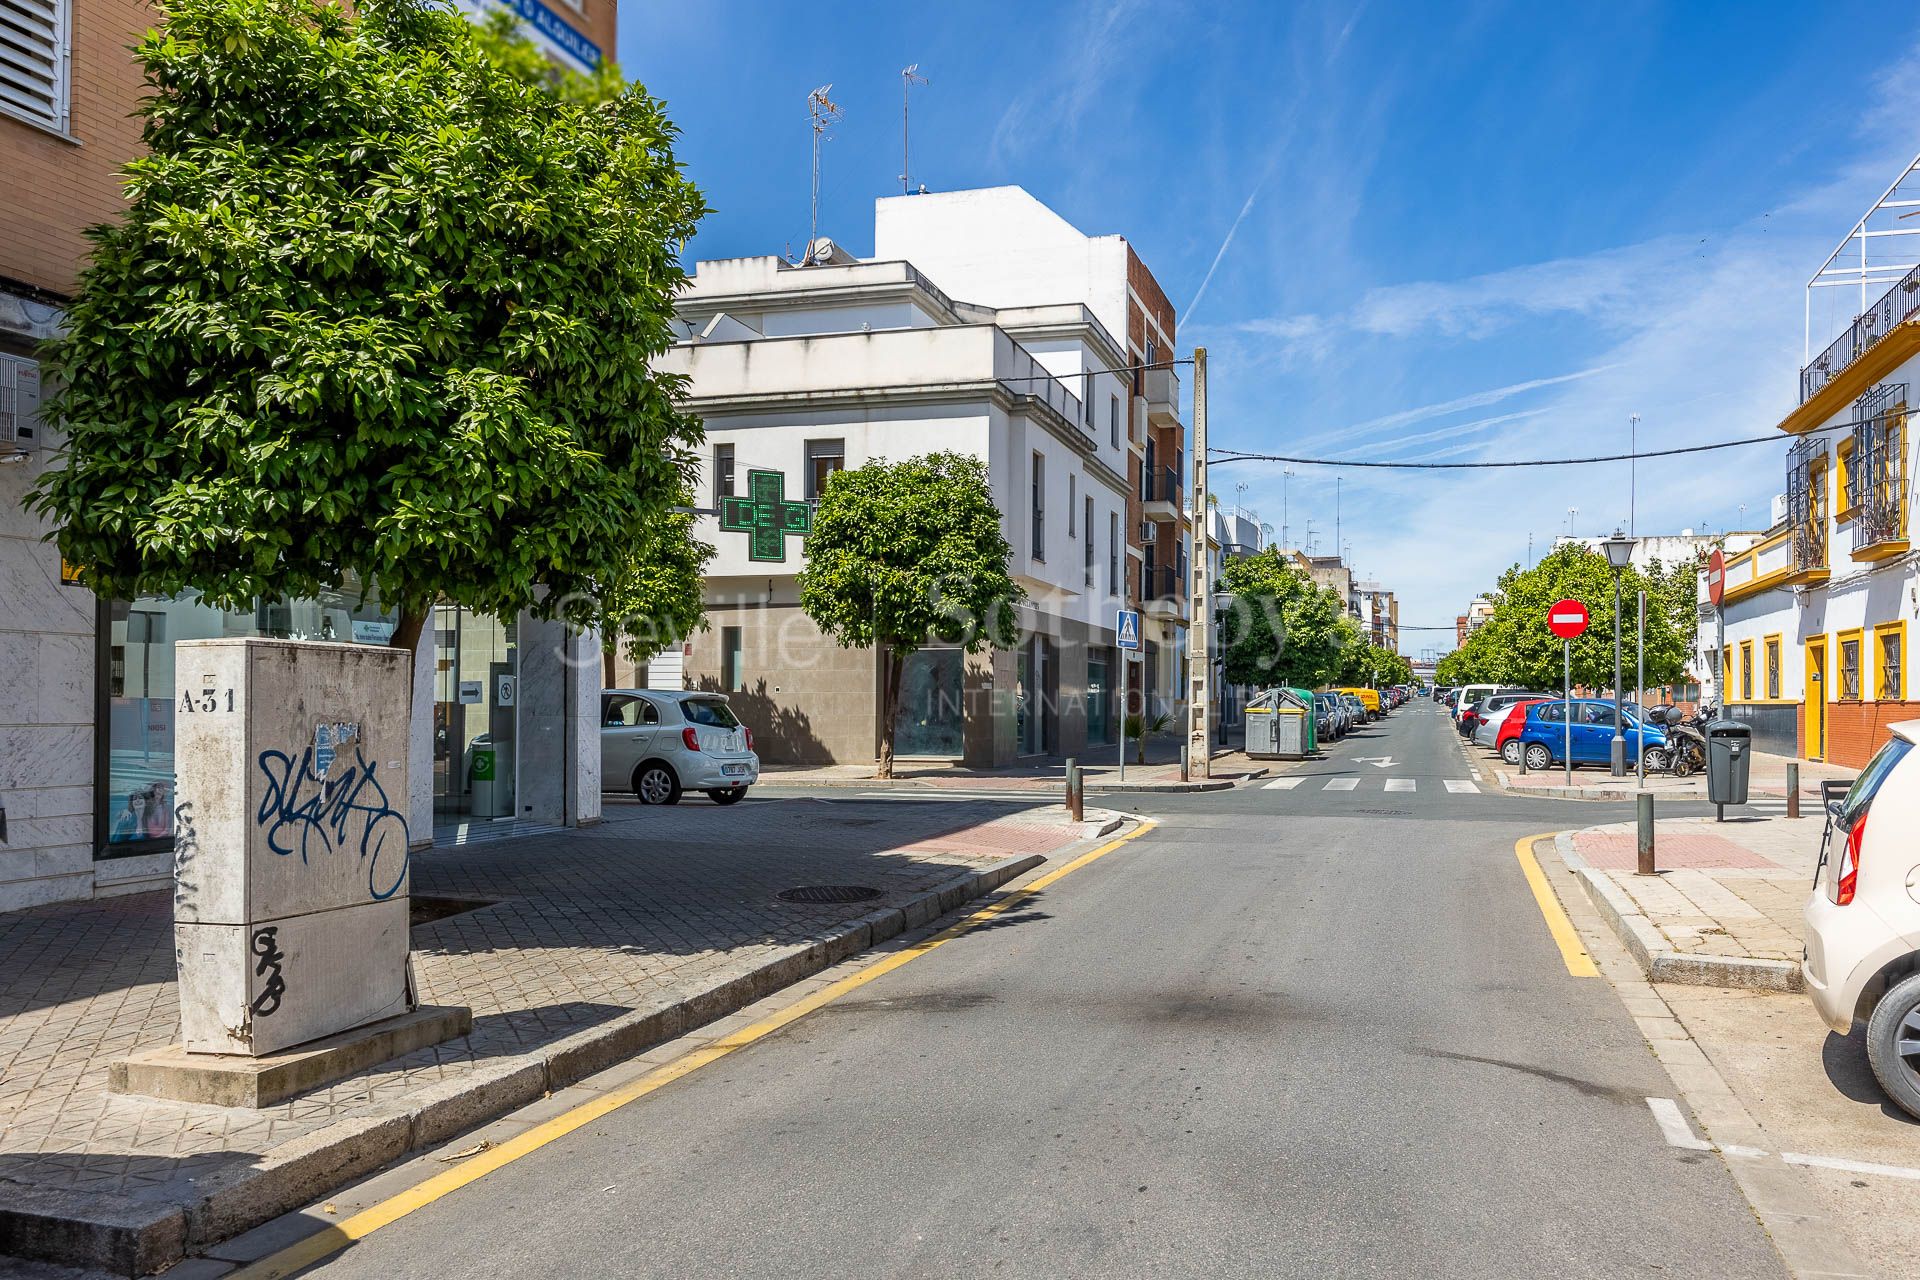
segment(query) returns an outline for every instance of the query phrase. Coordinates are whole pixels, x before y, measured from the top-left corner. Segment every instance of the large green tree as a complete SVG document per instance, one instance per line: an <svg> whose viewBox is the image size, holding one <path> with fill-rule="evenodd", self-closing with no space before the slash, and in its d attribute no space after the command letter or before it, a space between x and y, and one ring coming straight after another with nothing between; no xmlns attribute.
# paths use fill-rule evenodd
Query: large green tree
<svg viewBox="0 0 1920 1280"><path fill-rule="evenodd" d="M1221 568L1219 590L1234 597L1220 617L1225 677L1229 683L1257 687L1283 685L1312 688L1333 678L1356 634L1342 625L1348 621L1335 592L1320 587L1277 549L1270 547L1250 555L1228 558Z"/></svg>
<svg viewBox="0 0 1920 1280"><path fill-rule="evenodd" d="M103 595L197 591L214 605L245 608L255 596L306 596L357 578L402 614L395 644L415 645L429 605L442 598L502 618L525 608L587 627L606 618L605 595L682 490L700 427L675 407L676 383L648 366L668 345L679 250L706 207L673 158L674 129L661 105L635 86L614 93L608 74L572 81L538 72L520 42L417 0L365 0L353 10L312 0L169 0L163 25L135 50L148 81L142 155L126 167L126 215L93 233L93 256L49 360L59 390L50 409L70 436L65 467L44 477L35 504L56 522L61 551Z"/></svg>
<svg viewBox="0 0 1920 1280"><path fill-rule="evenodd" d="M798 579L802 610L843 647L876 647L884 664L878 777L892 777L895 722L904 660L935 637L970 653L1013 644L1017 632L1015 608L1025 594L1010 572L1011 548L1003 534L984 463L976 457L941 451L896 463L880 460L832 475L824 487L805 546L806 564Z"/></svg>
<svg viewBox="0 0 1920 1280"><path fill-rule="evenodd" d="M602 592L601 634L603 638L607 684L614 681L613 660L620 651L635 663L643 663L706 626L705 569L716 548L693 537L693 514L677 510L649 523L629 546L626 561ZM691 494L684 494L681 506L692 507Z"/></svg>

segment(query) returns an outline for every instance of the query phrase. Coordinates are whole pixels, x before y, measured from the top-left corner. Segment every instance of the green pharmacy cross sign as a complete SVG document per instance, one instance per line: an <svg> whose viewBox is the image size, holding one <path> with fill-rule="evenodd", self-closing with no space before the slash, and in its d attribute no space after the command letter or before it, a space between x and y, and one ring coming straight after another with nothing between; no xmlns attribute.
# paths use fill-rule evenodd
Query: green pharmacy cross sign
<svg viewBox="0 0 1920 1280"><path fill-rule="evenodd" d="M776 471L750 470L748 474L748 497L722 496L719 506L719 523L723 531L746 532L751 535L749 558L758 562L785 562L785 536L805 536L811 532L812 508L808 502L785 499L784 474Z"/></svg>

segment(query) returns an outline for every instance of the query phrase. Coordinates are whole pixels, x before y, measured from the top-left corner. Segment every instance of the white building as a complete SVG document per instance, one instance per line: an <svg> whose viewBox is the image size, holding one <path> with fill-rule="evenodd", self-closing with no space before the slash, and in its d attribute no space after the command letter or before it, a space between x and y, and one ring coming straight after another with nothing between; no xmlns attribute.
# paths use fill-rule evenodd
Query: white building
<svg viewBox="0 0 1920 1280"><path fill-rule="evenodd" d="M1715 654L1715 618L1702 603L1701 663L1714 677L1729 713L1751 723L1756 747L1859 767L1887 737L1887 725L1920 717L1920 705L1908 688L1908 639L1920 614L1920 566L1911 546L1909 523L1917 461L1908 419L1920 373L1920 267L1903 221L1920 197L1920 160L1916 160L1857 224L1808 284L1807 315L1814 315L1813 299L1836 287L1861 310L1824 351L1813 352L1810 323L1808 364L1799 373L1799 404L1777 424L1791 442L1785 457L1786 494L1777 523L1749 547L1727 557L1724 600L1725 648Z"/></svg>
<svg viewBox="0 0 1920 1280"><path fill-rule="evenodd" d="M1128 448L1117 407L1130 390L1127 363L1121 344L1089 307L1075 301L987 307L954 300L908 260L857 261L833 249L800 268L770 257L700 262L678 305L687 338L658 361L660 369L688 377L687 407L706 422L707 452L697 536L718 548L707 578L709 628L686 646L685 681L727 692L767 761L803 763L872 760L879 742L881 665L873 651L840 649L799 610L795 577L803 564L806 509L835 470L940 451L968 453L985 461L1017 578L1030 596L1019 612L1022 639L1014 649L969 656L934 645L914 655L904 675L895 753L989 766L1118 740L1109 687L1117 675L1113 625L1127 582Z"/></svg>

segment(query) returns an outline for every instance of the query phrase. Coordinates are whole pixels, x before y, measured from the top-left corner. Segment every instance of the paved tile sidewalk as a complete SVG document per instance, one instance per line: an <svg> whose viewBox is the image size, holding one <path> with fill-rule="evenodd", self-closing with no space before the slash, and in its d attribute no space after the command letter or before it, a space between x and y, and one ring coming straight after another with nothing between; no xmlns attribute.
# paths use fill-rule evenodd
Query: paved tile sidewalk
<svg viewBox="0 0 1920 1280"><path fill-rule="evenodd" d="M178 1032L169 896L164 892L0 915L0 1203L30 1190L77 1193L132 1206L174 1202L336 1121L391 1112L411 1095L682 993L700 993L817 942L851 921L1019 853L1057 851L1088 834L1050 806L1012 813L993 803L868 806L807 800L752 800L727 809L693 801L667 810L610 802L607 821L595 828L418 853L413 861L414 894L491 903L413 928L414 961L422 1002L471 1006L473 1033L262 1111L239 1111L108 1094L106 1064L137 1047L172 1043ZM794 905L776 898L778 890L806 884L860 884L881 888L884 897L848 906Z"/></svg>
<svg viewBox="0 0 1920 1280"><path fill-rule="evenodd" d="M1499 785L1509 791L1555 794L1567 785L1564 767L1522 773L1471 744L1468 752L1475 761L1484 764L1496 777ZM1791 758L1754 751L1749 774L1749 797L1776 799L1786 796L1786 767ZM1640 789L1636 776L1614 779L1606 768L1589 766L1573 770L1572 785L1584 794L1601 798L1632 795ZM1802 797L1814 799L1804 810L1811 813L1816 806L1821 780L1854 777L1859 770L1820 762L1798 760ZM1685 780L1666 775L1649 775L1645 789L1664 799L1706 799L1705 775L1701 774Z"/></svg>
<svg viewBox="0 0 1920 1280"><path fill-rule="evenodd" d="M918 761L896 762L893 785L972 790L1058 791L1064 786L1064 759L1051 757L1045 761L992 770L969 769L956 764ZM769 766L763 769L762 784L781 786L850 786L875 785L873 764L844 764L815 767ZM1137 764L1130 745L1124 781L1127 786L1171 787L1181 784L1177 744L1163 738L1149 741L1148 764ZM1111 789L1122 783L1116 747L1095 748L1097 754L1078 759L1089 788ZM1246 777L1271 767L1271 762L1252 760L1241 751L1220 749L1210 761L1214 783Z"/></svg>
<svg viewBox="0 0 1920 1280"><path fill-rule="evenodd" d="M1570 846L1578 868L1610 885L1643 918L1667 951L1699 959L1724 958L1798 966L1802 941L1801 910L1812 882L1822 824L1811 805L1802 819L1773 818L1718 822L1709 817L1660 820L1656 825L1656 876L1636 874L1637 832L1633 823L1593 826L1571 835Z"/></svg>

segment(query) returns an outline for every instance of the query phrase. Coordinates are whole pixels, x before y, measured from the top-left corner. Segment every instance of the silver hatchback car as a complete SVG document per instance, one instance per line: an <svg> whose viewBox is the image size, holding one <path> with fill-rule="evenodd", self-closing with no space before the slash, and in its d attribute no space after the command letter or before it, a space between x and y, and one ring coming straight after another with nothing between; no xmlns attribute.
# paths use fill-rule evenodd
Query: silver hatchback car
<svg viewBox="0 0 1920 1280"><path fill-rule="evenodd" d="M725 695L715 693L629 689L603 690L601 732L603 790L630 790L643 804L674 804L686 790L702 790L717 804L735 804L758 779L760 764L754 749L752 733L733 715Z"/></svg>

